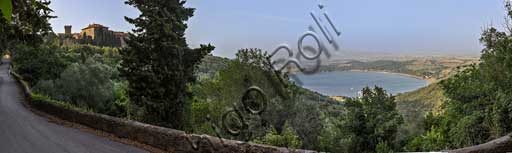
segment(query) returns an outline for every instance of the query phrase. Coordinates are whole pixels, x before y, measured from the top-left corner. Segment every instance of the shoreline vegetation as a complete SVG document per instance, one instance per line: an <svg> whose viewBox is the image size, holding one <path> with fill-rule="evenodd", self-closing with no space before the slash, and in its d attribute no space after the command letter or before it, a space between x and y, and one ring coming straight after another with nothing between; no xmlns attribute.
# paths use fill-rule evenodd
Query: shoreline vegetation
<svg viewBox="0 0 512 153"><path fill-rule="evenodd" d="M395 72L380 70L369 70L355 69L351 69L353 70L348 70L346 71L355 72L367 72L376 73L391 74L400 75L402 76L414 78L422 80L427 81L427 85L429 85L438 81L439 81L438 79L425 76L420 76L412 74L403 73Z"/></svg>
<svg viewBox="0 0 512 153"><path fill-rule="evenodd" d="M424 80L427 82L427 86L438 83L439 81L454 75L459 67L480 62L479 59L459 57L423 57L421 58L412 58L404 60L377 60L371 61L349 60L343 62L331 63L327 65L323 65L320 69L321 72L340 72L344 71L361 72L383 73L388 74L392 74ZM334 96L333 99L341 96ZM409 92L405 92L404 94Z"/></svg>

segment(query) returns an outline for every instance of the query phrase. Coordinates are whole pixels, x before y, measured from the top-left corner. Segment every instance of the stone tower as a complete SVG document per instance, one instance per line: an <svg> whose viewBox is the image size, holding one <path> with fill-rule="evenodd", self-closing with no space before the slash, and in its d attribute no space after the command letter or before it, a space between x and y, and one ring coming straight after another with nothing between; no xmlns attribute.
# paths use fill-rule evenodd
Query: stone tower
<svg viewBox="0 0 512 153"><path fill-rule="evenodd" d="M69 35L73 34L70 32L72 32L71 29L72 31L72 26L70 25L66 25L64 26L65 30L65 35Z"/></svg>

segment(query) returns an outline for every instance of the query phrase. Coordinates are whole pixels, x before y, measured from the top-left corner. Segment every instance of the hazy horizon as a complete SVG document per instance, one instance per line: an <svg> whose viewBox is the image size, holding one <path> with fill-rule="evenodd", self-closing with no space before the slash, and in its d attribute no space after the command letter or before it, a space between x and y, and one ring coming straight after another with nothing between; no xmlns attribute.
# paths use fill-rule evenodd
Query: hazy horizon
<svg viewBox="0 0 512 153"><path fill-rule="evenodd" d="M310 0L294 1L290 0L282 1L263 0L259 1L242 1L228 0L224 1L188 1L186 6L196 8L195 16L189 20L189 28L186 34L189 45L194 48L200 44L210 43L217 47L213 55L232 58L239 48L260 48L271 52L278 44L286 43L295 48L299 36L308 30L308 26L315 26L313 21L309 15L310 12L320 13L317 4L322 3L336 26L341 32L341 36L335 39L340 43L341 50L334 53L341 57L353 53L363 53L409 55L430 54L459 54L478 55L482 47L478 40L484 27L493 24L499 28L503 27L505 11L502 0L478 1L432 0L411 1L403 0L375 1L366 0L358 1L324 1ZM51 20L52 25L55 32L63 32L63 25L73 25L73 32L78 32L82 28L93 22L105 25L116 31L128 31L134 27L123 20L125 16L134 17L138 15L138 11L132 7L124 4L124 0L111 0L107 1L93 0L74 0L68 1L56 0L50 5L58 18Z"/></svg>

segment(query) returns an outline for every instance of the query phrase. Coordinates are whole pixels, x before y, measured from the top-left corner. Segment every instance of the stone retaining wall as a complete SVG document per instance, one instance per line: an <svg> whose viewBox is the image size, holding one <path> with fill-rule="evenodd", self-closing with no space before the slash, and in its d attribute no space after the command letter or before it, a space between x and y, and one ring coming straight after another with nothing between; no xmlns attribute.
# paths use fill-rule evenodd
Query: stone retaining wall
<svg viewBox="0 0 512 153"><path fill-rule="evenodd" d="M501 153L512 152L512 140L510 134L507 135L502 137L483 144L468 147L449 151L449 152L454 153Z"/></svg>

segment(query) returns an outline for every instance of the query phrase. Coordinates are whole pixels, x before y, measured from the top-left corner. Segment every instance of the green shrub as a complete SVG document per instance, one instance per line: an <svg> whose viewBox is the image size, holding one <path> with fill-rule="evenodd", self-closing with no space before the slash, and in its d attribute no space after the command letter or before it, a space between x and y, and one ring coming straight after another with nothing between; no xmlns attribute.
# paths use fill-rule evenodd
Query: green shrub
<svg viewBox="0 0 512 153"><path fill-rule="evenodd" d="M114 101L107 104L107 106L105 114L113 116L131 119L136 120L140 120L140 116L136 115L139 111L140 110L133 105L132 105L130 100L127 94L128 86L128 82L126 81L122 81L118 82L114 82L113 84L114 96Z"/></svg>
<svg viewBox="0 0 512 153"><path fill-rule="evenodd" d="M93 112L93 110L88 108L80 107L77 106L66 102L55 100L51 98L50 97L35 93L33 93L32 92L31 97L32 102L37 103L51 103L64 108L81 111L82 112Z"/></svg>
<svg viewBox="0 0 512 153"><path fill-rule="evenodd" d="M35 91L42 94L47 95L58 100L69 102L80 107L91 108L99 112L105 112L110 103L114 102L113 84L110 79L112 70L109 66L98 62L90 58L84 63L73 63L61 74L59 79L49 80L42 81L34 86Z"/></svg>
<svg viewBox="0 0 512 153"><path fill-rule="evenodd" d="M272 145L272 146L276 146L290 148L299 148L303 145L301 141L292 128L290 128L286 123L285 128L285 129L282 134L278 134L274 127L272 128L269 133L267 133L264 137L253 140L254 143Z"/></svg>
<svg viewBox="0 0 512 153"><path fill-rule="evenodd" d="M394 153L393 149L386 143L388 142L379 142L376 147L376 153Z"/></svg>
<svg viewBox="0 0 512 153"><path fill-rule="evenodd" d="M191 119L190 119L192 123L193 132L197 134L204 134L215 135L214 129L211 126L210 120L209 122L207 118L207 117L210 113L210 103L200 100L196 97L194 97L191 109Z"/></svg>
<svg viewBox="0 0 512 153"><path fill-rule="evenodd" d="M448 141L446 137L445 138L440 129L433 127L424 135L415 137L414 139L407 144L404 148L405 151L439 151L447 148Z"/></svg>
<svg viewBox="0 0 512 153"><path fill-rule="evenodd" d="M472 145L480 144L484 143L489 140L490 134L490 129L483 124L484 116L478 112L475 112L475 113L469 116L464 117L458 122L457 122L456 126L451 128L449 132L452 144L456 146L462 147L466 147Z"/></svg>
<svg viewBox="0 0 512 153"><path fill-rule="evenodd" d="M396 138L399 126L403 123L403 119L396 109L396 104L394 100L394 96L390 95L383 89L379 87L371 88L367 87L362 90L362 96L359 98L349 98L345 103L345 109L346 113L340 118L340 123L338 126L341 132L339 137L345 139L339 142L347 142L347 149L342 151L367 153L368 152L375 152L378 143L383 141L388 143L386 144L393 148L397 143Z"/></svg>
<svg viewBox="0 0 512 153"><path fill-rule="evenodd" d="M23 79L33 85L42 80L48 80L58 78L59 76L65 69L69 64L64 58L63 50L58 47L54 46L43 46L36 48L31 46L23 45L17 45L13 50L13 58L14 70L23 77Z"/></svg>

